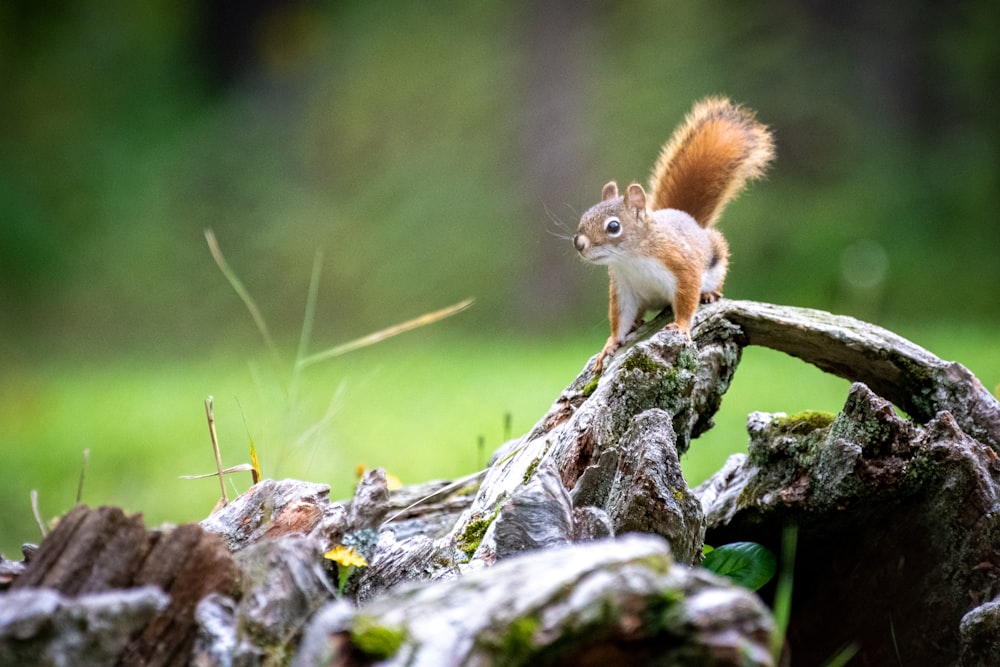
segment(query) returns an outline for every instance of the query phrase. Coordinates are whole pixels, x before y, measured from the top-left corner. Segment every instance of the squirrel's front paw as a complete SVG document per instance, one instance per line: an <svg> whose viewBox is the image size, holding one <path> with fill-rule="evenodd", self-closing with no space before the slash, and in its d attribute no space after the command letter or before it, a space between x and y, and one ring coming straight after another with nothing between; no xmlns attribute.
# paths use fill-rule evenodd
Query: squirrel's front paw
<svg viewBox="0 0 1000 667"><path fill-rule="evenodd" d="M668 324L664 327L667 330L677 331L683 334L687 340L691 340L690 328L690 324L684 325L675 321Z"/></svg>
<svg viewBox="0 0 1000 667"><path fill-rule="evenodd" d="M614 337L608 339L608 340L601 351L597 356L594 366L594 372L600 375L603 371L605 359L613 355L618 350L621 345Z"/></svg>
<svg viewBox="0 0 1000 667"><path fill-rule="evenodd" d="M605 352L602 349L602 352L598 354L594 364L593 370L595 374L600 375L603 371L604 360L606 356Z"/></svg>

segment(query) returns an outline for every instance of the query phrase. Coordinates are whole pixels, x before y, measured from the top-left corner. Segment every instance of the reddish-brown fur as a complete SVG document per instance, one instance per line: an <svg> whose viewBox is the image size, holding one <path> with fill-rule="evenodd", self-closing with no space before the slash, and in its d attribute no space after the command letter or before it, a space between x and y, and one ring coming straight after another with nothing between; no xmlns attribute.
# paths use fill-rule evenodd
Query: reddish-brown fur
<svg viewBox="0 0 1000 667"><path fill-rule="evenodd" d="M662 150L654 168L650 184L651 210L671 208L687 212L703 227L714 226L726 204L741 190L747 181L761 176L774 154L773 140L766 127L757 122L753 112L720 98L709 98L697 103Z"/></svg>
<svg viewBox="0 0 1000 667"><path fill-rule="evenodd" d="M688 334L698 304L719 299L728 259L728 246L720 232L712 228L726 205L743 187L747 180L761 176L773 155L773 143L768 129L756 121L753 113L722 98L709 98L696 104L661 152L652 174L649 196L639 184L632 183L621 197L613 180L602 189L602 201L583 214L574 243L583 257L609 266L609 315L612 333L595 363L595 370L600 373L605 357L614 353L628 335L642 320L645 310L671 305L676 319L670 326ZM607 227L609 220L619 224L614 228Z"/></svg>

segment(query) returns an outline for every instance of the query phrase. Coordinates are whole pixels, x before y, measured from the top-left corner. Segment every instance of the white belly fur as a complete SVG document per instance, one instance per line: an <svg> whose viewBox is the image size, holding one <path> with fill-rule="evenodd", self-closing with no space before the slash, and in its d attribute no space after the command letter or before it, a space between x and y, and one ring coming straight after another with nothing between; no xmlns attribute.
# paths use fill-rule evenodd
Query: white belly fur
<svg viewBox="0 0 1000 667"><path fill-rule="evenodd" d="M635 301L635 307L645 310L663 308L674 301L677 285L676 277L656 258L642 258L614 265L613 270L616 283L619 287L619 298L625 297Z"/></svg>
<svg viewBox="0 0 1000 667"><path fill-rule="evenodd" d="M618 341L622 342L631 330L637 319L643 316L647 310L663 308L673 303L677 287L676 278L662 263L655 259L647 258L614 265L613 269L618 301L619 315L618 319L617 336Z"/></svg>
<svg viewBox="0 0 1000 667"><path fill-rule="evenodd" d="M617 291L619 314L618 339L624 340L636 320L650 310L660 310L674 303L677 286L676 277L658 260L651 257L617 264L612 267ZM717 291L725 274L725 269L721 262L703 273L701 288L702 292Z"/></svg>

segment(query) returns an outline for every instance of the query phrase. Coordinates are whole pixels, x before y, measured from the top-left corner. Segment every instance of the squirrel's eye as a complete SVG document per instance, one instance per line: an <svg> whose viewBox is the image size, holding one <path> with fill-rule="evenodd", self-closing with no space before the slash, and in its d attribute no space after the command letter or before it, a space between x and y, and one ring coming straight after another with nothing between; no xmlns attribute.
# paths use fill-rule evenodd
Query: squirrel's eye
<svg viewBox="0 0 1000 667"><path fill-rule="evenodd" d="M612 237L616 237L620 235L622 231L622 227L618 218L614 217L610 217L605 222L605 230L608 236Z"/></svg>

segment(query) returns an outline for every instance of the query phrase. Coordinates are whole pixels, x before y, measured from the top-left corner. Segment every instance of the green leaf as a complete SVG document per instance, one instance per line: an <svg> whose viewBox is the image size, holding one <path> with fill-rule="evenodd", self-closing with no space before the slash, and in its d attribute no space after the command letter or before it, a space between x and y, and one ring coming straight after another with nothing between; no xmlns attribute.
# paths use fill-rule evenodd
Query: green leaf
<svg viewBox="0 0 1000 667"><path fill-rule="evenodd" d="M776 571L776 558L772 552L760 544L752 542L735 542L717 547L705 555L702 567L731 579L734 583L755 591L771 580Z"/></svg>

